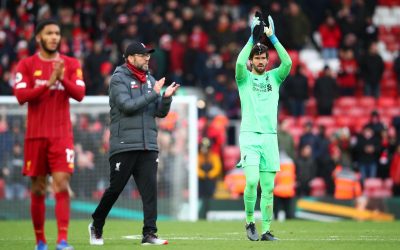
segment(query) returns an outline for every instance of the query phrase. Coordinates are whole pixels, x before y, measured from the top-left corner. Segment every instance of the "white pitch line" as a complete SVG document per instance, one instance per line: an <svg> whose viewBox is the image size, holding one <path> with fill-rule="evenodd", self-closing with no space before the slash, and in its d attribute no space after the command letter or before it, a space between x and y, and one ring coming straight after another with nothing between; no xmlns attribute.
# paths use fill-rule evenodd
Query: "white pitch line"
<svg viewBox="0 0 400 250"><path fill-rule="evenodd" d="M359 238L342 238L338 236L329 236L331 237L316 239L317 238L311 239L306 239L284 238L279 238L281 242L282 241L302 241L306 242L321 241L367 241L376 242L383 241L400 242L400 239L394 238L384 239L368 237L362 236ZM200 240L211 241L215 240L228 241L240 241L247 240L245 237L241 238L235 238L237 239L232 238L220 237L213 237L191 236L185 236L167 235L163 235L166 239L171 240ZM126 236L122 236L122 238L132 240L137 240L142 239L142 235L128 235Z"/></svg>

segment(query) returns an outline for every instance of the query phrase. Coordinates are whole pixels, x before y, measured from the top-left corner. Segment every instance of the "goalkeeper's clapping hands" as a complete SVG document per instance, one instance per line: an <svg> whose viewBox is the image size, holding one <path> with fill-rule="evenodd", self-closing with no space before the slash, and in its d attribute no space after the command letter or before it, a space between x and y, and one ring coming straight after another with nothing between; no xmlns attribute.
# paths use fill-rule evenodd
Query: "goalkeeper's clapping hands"
<svg viewBox="0 0 400 250"><path fill-rule="evenodd" d="M269 27L265 26L264 28L264 32L266 35L270 40L272 44L274 44L279 41L275 35L274 23L272 18L269 14L268 19Z"/></svg>
<svg viewBox="0 0 400 250"><path fill-rule="evenodd" d="M261 22L258 16L254 16L251 23L251 35L249 39L249 40L252 44L254 42L254 38L255 34L254 35L254 30L257 25L260 25L260 21Z"/></svg>

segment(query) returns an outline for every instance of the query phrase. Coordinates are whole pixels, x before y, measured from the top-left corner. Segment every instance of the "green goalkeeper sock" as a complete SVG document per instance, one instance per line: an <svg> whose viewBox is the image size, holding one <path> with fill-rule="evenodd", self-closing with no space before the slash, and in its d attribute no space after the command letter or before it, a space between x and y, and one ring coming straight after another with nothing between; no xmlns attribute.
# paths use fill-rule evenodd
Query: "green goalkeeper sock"
<svg viewBox="0 0 400 250"><path fill-rule="evenodd" d="M260 183L262 192L261 196L260 207L262 218L262 232L263 234L271 230L270 229L270 228L273 216L273 195L274 181L276 173L277 172L261 172L260 177Z"/></svg>
<svg viewBox="0 0 400 250"><path fill-rule="evenodd" d="M257 195L257 189L259 178L259 170L258 166L250 166L246 165L248 166L244 166L244 168L246 179L246 186L244 192L244 201L246 216L246 222L248 223L253 222L255 221L254 217L255 203L256 205Z"/></svg>

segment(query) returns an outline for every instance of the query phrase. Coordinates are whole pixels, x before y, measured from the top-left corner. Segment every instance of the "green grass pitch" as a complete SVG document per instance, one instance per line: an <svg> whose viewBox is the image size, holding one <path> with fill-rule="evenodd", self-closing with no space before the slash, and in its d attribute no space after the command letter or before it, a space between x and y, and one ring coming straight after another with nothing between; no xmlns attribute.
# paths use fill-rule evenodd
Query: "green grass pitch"
<svg viewBox="0 0 400 250"><path fill-rule="evenodd" d="M240 221L208 222L204 221L196 222L182 222L162 221L158 222L159 232L160 237L170 240L168 246L153 246L169 249L188 249L192 250L199 249L213 250L234 249L267 249L294 250L313 249L324 250L333 249L356 250L376 250L399 249L400 243L400 222L362 222L348 221L327 223L295 220L284 222L273 222L272 231L281 241L275 242L252 242L246 239L244 228L244 223ZM128 250L142 248L140 244L141 221L108 220L104 230L105 246L89 246L88 237L87 227L90 220L73 220L70 224L69 242L78 250L103 250ZM34 250L34 239L31 221L0 221L0 250ZM56 231L55 220L46 222L46 232L49 249L55 249ZM260 223L257 227L260 231Z"/></svg>

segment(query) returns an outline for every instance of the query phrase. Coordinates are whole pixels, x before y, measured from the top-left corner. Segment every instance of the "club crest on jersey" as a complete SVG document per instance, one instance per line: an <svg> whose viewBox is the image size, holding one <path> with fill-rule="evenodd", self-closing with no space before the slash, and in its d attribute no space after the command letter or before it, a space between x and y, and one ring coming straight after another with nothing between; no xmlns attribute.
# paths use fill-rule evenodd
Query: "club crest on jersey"
<svg viewBox="0 0 400 250"><path fill-rule="evenodd" d="M36 76L41 76L42 75L42 71L40 70L35 70L33 75Z"/></svg>
<svg viewBox="0 0 400 250"><path fill-rule="evenodd" d="M23 77L22 73L18 72L17 72L15 76L15 81L16 83L20 82L23 78Z"/></svg>
<svg viewBox="0 0 400 250"><path fill-rule="evenodd" d="M139 88L139 85L134 81L133 81L129 84L131 84L131 89L135 89Z"/></svg>
<svg viewBox="0 0 400 250"><path fill-rule="evenodd" d="M82 79L83 77L82 69L78 68L76 71L76 74L79 79Z"/></svg>

